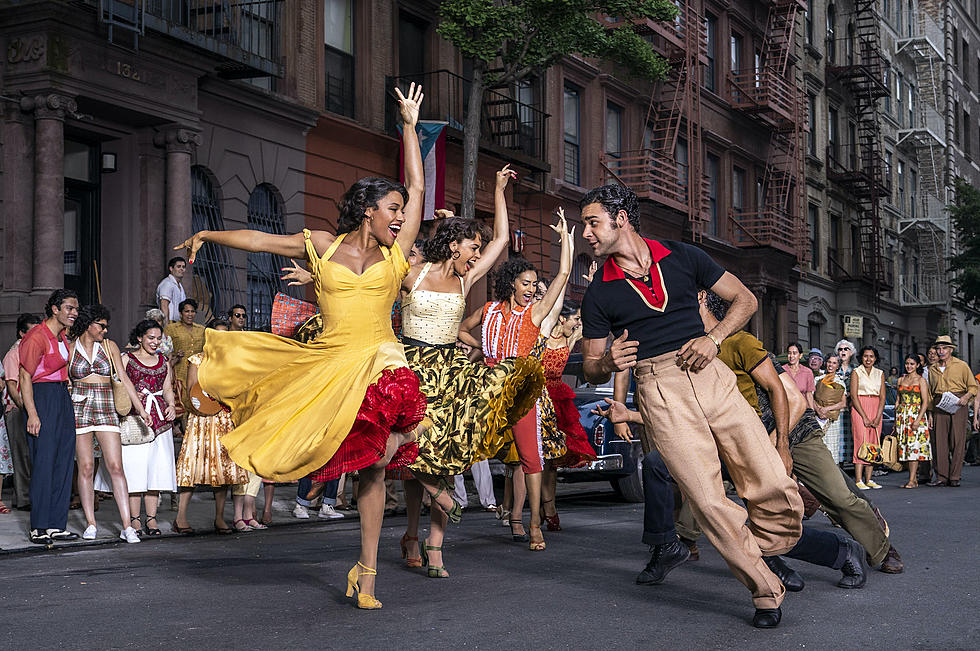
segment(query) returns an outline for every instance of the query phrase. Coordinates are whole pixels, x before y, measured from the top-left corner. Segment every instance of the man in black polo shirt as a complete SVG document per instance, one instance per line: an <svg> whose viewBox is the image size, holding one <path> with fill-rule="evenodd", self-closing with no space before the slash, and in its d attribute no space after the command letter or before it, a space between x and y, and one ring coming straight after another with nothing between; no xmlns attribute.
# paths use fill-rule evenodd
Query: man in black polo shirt
<svg viewBox="0 0 980 651"><path fill-rule="evenodd" d="M638 206L635 194L627 188L611 184L591 190L581 202L584 236L598 256L610 256L587 290L582 304L584 373L589 382L605 383L613 372L632 368L636 382L636 400L645 424L644 430L661 454L674 479L691 502L692 508L709 541L717 548L737 578L751 590L756 610L752 625L772 628L779 624L785 588L761 557L787 553L797 543L802 531L802 501L780 455L788 459L788 450L776 451L758 417L739 392L733 372L716 358L722 340L745 325L757 308L757 300L734 275L726 272L697 247L681 243L647 240L638 235ZM727 317L706 333L699 314L698 287L708 287L731 304ZM719 458L723 459L749 512L725 497ZM607 350L606 341L610 332L616 337Z"/></svg>

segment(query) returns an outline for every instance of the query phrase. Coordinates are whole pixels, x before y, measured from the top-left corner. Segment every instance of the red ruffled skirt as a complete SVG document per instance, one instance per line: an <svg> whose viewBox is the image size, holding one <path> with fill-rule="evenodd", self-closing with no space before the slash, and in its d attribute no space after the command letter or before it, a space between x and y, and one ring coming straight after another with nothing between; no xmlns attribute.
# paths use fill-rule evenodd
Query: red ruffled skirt
<svg viewBox="0 0 980 651"><path fill-rule="evenodd" d="M575 395L573 389L562 381L549 381L546 386L555 409L558 427L565 435L566 453L563 457L550 461L554 467L568 467L572 468L582 466L596 458L594 450L588 440L587 434L580 422L578 410L574 402Z"/></svg>
<svg viewBox="0 0 980 651"><path fill-rule="evenodd" d="M311 475L312 481L327 481L338 478L343 473L354 472L371 466L384 457L389 436L392 431L403 432L411 431L423 420L426 408L426 398L421 392L417 376L408 367L400 367L393 370L385 370L377 381L369 386L350 432L328 463ZM399 448L386 468L399 468L407 466L415 461L418 455L418 444L413 442Z"/></svg>

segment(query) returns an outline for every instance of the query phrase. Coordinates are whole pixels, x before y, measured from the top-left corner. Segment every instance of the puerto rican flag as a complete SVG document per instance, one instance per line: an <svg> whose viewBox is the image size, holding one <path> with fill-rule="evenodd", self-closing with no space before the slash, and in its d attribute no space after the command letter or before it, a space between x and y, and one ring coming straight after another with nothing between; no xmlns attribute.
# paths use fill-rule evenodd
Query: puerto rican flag
<svg viewBox="0 0 980 651"><path fill-rule="evenodd" d="M445 163L446 133L447 122L439 121L420 120L417 125L417 129L425 178L425 196L422 216L424 220L434 219L435 210L445 208ZM400 146L400 181L405 182L404 153Z"/></svg>

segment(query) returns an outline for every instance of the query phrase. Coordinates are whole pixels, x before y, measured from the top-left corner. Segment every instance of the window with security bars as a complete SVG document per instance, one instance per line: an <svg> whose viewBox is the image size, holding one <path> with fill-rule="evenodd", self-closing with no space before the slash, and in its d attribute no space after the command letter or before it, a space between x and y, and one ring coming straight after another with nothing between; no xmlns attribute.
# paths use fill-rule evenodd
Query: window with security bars
<svg viewBox="0 0 980 651"><path fill-rule="evenodd" d="M237 277L227 249L210 243L205 243L198 253L195 263L192 267L193 277L191 294L199 301L199 310L205 322L216 316L224 315L230 306L244 299L238 283ZM212 175L207 169L200 166L194 166L191 170L191 190L192 228L194 232L205 230L225 230L220 205Z"/></svg>
<svg viewBox="0 0 980 651"><path fill-rule="evenodd" d="M249 252L248 256L247 283L249 322L250 329L268 331L271 323L272 306L275 295L281 286L281 269L287 265L287 261L281 256L263 252ZM285 232L283 200L277 189L269 184L261 184L254 189L250 195L247 211L247 222L250 229L281 235Z"/></svg>

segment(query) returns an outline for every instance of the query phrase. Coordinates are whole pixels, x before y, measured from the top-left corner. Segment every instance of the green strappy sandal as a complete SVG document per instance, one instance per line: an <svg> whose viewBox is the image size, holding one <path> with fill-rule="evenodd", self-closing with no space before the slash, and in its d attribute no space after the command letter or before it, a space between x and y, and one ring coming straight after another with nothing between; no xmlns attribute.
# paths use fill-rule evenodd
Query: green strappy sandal
<svg viewBox="0 0 980 651"><path fill-rule="evenodd" d="M445 492L454 491L455 487L450 485L448 481L445 477L439 477L439 489L437 493L431 497L431 502L439 507L448 517L450 522L457 525L461 520L462 514L462 506L453 499L453 507L448 510L437 502L438 497Z"/></svg>
<svg viewBox="0 0 980 651"><path fill-rule="evenodd" d="M423 567L428 567L427 574L428 578L449 578L450 575L444 566L433 566L429 565L428 551L442 551L442 546L437 547L428 545L428 539L426 539L425 544L420 547L422 562Z"/></svg>

